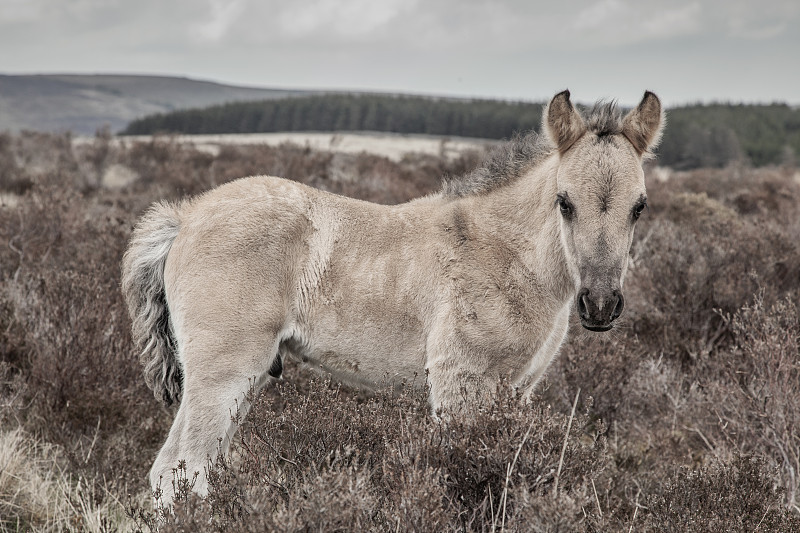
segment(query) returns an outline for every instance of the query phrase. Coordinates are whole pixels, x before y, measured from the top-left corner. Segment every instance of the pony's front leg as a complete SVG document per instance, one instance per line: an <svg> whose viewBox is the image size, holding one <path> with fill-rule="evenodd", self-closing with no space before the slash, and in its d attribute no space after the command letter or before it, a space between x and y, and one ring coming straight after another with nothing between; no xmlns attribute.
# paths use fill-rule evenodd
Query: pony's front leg
<svg viewBox="0 0 800 533"><path fill-rule="evenodd" d="M445 416L470 412L478 405L492 401L492 395L496 390L498 379L495 373L490 371L487 358L458 342L448 342L440 349L429 350L426 370L432 411L436 414L441 413Z"/></svg>

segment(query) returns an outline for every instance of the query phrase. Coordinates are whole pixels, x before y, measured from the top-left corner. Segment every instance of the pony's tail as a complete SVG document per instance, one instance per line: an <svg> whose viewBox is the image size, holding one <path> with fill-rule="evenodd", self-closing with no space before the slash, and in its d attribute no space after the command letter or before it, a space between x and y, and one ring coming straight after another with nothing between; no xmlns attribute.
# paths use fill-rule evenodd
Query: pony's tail
<svg viewBox="0 0 800 533"><path fill-rule="evenodd" d="M122 290L132 321L133 340L140 351L139 358L144 367L144 374L147 385L151 388L156 398L162 400L168 405L180 400L182 392L182 372L177 357L177 347L167 305L164 283L164 271L166 259L180 228L181 218L179 206L161 202L152 205L139 221L133 232L130 243L122 262Z"/></svg>

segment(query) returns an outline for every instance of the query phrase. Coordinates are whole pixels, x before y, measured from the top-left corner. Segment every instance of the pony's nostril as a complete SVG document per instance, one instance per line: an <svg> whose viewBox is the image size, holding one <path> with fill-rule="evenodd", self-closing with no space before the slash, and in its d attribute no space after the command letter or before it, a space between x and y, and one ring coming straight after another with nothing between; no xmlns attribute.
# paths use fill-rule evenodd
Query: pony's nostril
<svg viewBox="0 0 800 533"><path fill-rule="evenodd" d="M587 298L589 294L589 289L584 288L579 291L577 298L577 305L579 316L585 319L589 318L587 303Z"/></svg>
<svg viewBox="0 0 800 533"><path fill-rule="evenodd" d="M616 299L616 303L613 309L611 320L613 321L620 316L624 308L624 298L623 294L619 291L615 290L613 294Z"/></svg>

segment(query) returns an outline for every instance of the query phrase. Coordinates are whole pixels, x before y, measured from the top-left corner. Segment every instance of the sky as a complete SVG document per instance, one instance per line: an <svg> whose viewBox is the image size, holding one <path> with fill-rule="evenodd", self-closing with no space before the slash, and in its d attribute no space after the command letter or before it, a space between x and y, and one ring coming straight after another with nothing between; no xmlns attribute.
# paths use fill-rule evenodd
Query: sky
<svg viewBox="0 0 800 533"><path fill-rule="evenodd" d="M238 85L296 89L352 90L541 101L568 87L576 101L590 102L600 98L615 98L625 105L636 104L646 88L657 93L668 106L699 102L786 102L800 105L800 0L579 0L571 2L554 0L294 0L281 2L265 0L0 0L0 73L106 73L174 75Z"/></svg>

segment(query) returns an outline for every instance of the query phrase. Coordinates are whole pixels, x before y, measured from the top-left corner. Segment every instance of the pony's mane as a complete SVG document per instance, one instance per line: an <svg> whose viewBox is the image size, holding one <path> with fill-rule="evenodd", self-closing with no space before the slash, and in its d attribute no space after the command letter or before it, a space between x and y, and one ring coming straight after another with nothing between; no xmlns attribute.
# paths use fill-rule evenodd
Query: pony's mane
<svg viewBox="0 0 800 533"><path fill-rule="evenodd" d="M526 170L540 163L556 149L546 135L531 131L524 135L515 134L512 139L496 147L487 155L479 166L467 174L458 177L448 176L444 177L441 193L447 197L460 197L488 193L519 178ZM621 111L615 101L601 101L594 104L587 116L582 113L588 131L600 137L622 133L623 122Z"/></svg>
<svg viewBox="0 0 800 533"><path fill-rule="evenodd" d="M617 104L616 100L601 100L596 102L585 119L584 118L588 131L600 137L622 133L623 123L622 114Z"/></svg>
<svg viewBox="0 0 800 533"><path fill-rule="evenodd" d="M487 193L520 177L524 170L536 165L547 157L554 148L546 136L532 131L524 135L515 134L511 140L496 147L488 154L479 166L470 172L460 177L445 176L441 194L447 197L462 197L471 195Z"/></svg>

